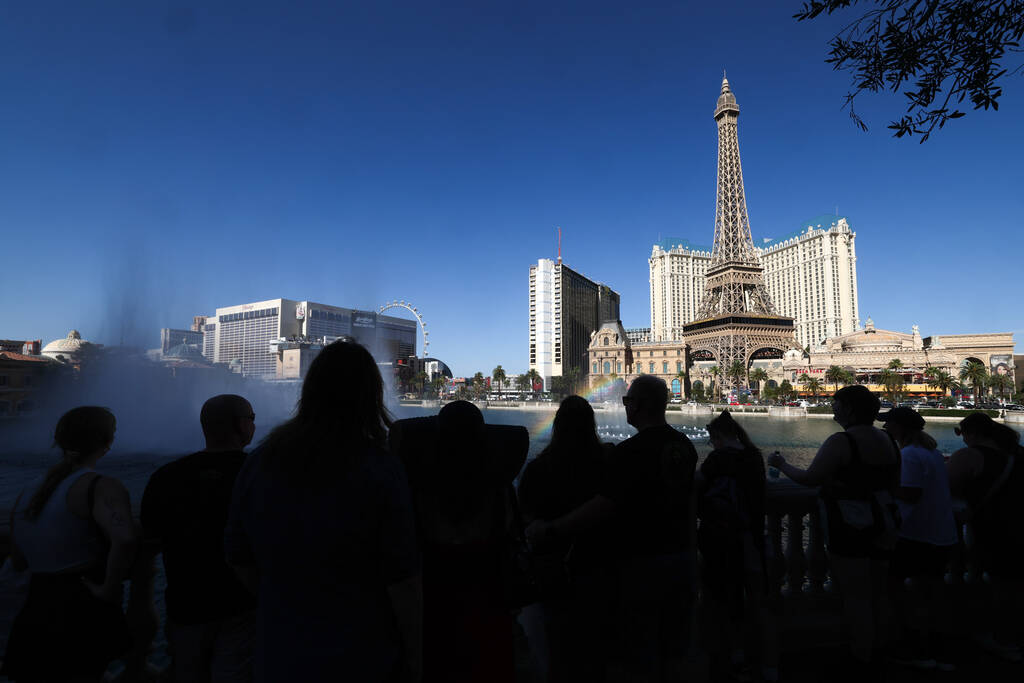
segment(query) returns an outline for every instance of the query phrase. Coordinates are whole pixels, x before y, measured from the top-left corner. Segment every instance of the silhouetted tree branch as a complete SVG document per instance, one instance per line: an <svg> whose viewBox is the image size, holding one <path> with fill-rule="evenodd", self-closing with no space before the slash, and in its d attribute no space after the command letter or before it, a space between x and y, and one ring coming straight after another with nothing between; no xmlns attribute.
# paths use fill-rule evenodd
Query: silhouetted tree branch
<svg viewBox="0 0 1024 683"><path fill-rule="evenodd" d="M862 92L899 91L906 86L907 114L889 124L896 137L919 134L923 143L936 128L941 129L948 120L963 117L964 112L954 108L966 99L977 109L998 109L998 101L1003 93L1000 83L1005 76L1019 73L1024 64L1019 63L1010 70L1001 63L1008 54L1022 53L1020 44L1024 31L1024 0L856 0L808 0L794 17L799 21L810 20L824 14L829 15L866 3L874 6L838 32L829 43L831 49L826 60L835 70L852 71L852 90L845 96L845 105L858 128L867 131L867 126L854 109L854 101Z"/></svg>

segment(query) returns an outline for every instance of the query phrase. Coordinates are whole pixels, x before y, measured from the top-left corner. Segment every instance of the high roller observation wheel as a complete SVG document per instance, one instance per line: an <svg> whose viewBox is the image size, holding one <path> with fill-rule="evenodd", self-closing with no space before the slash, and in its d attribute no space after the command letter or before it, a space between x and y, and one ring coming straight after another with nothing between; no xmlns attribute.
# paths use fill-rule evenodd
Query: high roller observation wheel
<svg viewBox="0 0 1024 683"><path fill-rule="evenodd" d="M417 321L422 335L423 345L422 358L427 358L428 354L429 342L428 338L429 334L426 324L418 309L409 302L402 300L394 300L379 307L378 313L381 314L390 309L397 308L401 308L406 310L413 314Z"/></svg>

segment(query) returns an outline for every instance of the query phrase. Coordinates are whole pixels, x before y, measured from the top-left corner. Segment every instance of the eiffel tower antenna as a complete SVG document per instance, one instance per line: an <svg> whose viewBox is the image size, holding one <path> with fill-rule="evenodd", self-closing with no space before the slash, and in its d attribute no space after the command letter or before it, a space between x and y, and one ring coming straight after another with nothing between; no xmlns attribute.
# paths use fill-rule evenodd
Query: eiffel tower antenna
<svg viewBox="0 0 1024 683"><path fill-rule="evenodd" d="M714 240L711 261L706 272L704 293L695 321L684 326L684 336L693 353L714 358L724 373L739 361L746 369L755 357L779 357L795 345L792 319L778 315L763 281L763 270L753 244L746 203L739 149L737 123L740 109L723 70L723 77L714 115L718 131L718 164ZM736 377L728 377L728 386L736 386Z"/></svg>

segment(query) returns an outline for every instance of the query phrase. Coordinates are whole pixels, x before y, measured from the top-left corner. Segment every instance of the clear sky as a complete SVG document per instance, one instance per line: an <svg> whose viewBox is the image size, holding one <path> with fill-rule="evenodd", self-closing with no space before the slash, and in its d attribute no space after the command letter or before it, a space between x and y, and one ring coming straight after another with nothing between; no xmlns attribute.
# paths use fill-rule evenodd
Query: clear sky
<svg viewBox="0 0 1024 683"><path fill-rule="evenodd" d="M55 339L75 327L89 340L157 346L159 327L180 327L220 306L281 297L370 309L399 297L417 304L431 331L431 351L463 376L501 364L511 373L527 369L528 265L556 253L556 226L562 226L564 262L621 292L624 325L649 326L648 259L653 241L670 236L712 243L717 133L712 115L724 67L741 106L740 145L754 239L793 232L802 220L838 209L857 231L860 312L879 327L932 334L1007 331L1024 334L1020 287L1024 81L1012 81L998 112L971 112L924 144L891 138L885 125L904 108L899 95L865 98L858 108L873 128L857 131L840 106L850 81L823 62L835 22L796 23L799 1L686 3L542 2L111 2L77 3L40 1L4 5L0 30L0 337Z"/></svg>

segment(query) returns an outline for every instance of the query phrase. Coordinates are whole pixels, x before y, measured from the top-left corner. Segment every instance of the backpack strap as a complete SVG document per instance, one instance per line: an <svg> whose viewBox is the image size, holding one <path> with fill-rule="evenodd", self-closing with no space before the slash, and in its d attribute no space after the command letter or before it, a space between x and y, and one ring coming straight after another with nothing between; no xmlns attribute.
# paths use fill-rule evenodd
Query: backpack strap
<svg viewBox="0 0 1024 683"><path fill-rule="evenodd" d="M847 440L851 453L851 465L862 465L859 451L859 447L854 437L847 431L844 430L841 432Z"/></svg>
<svg viewBox="0 0 1024 683"><path fill-rule="evenodd" d="M1012 454L1006 454L1007 459L1004 467L1002 471L985 494L981 499L976 507L976 510L983 509L996 495L1008 479L1014 468L1016 457Z"/></svg>
<svg viewBox="0 0 1024 683"><path fill-rule="evenodd" d="M103 477L96 473L90 482L87 491L87 504L90 518L92 519L95 501L95 491L99 481Z"/></svg>

